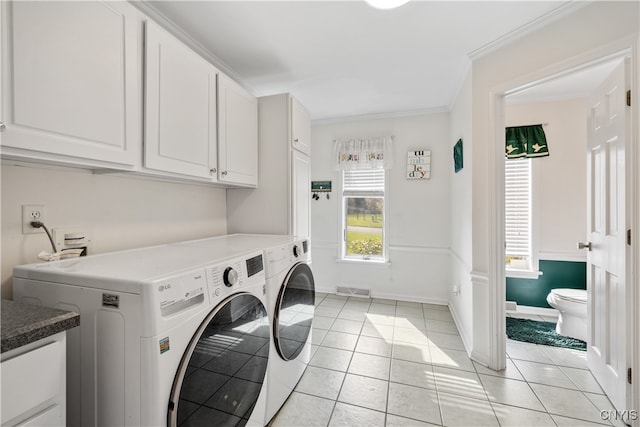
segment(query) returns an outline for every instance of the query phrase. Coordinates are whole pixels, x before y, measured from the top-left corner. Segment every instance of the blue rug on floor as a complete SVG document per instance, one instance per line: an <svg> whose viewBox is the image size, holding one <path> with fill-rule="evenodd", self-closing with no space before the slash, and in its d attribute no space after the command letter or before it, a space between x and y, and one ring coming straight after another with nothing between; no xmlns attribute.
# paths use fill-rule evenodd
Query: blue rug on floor
<svg viewBox="0 0 640 427"><path fill-rule="evenodd" d="M535 321L535 320L506 317L506 330L508 338L513 340L551 346L567 348L586 351L586 343L580 340L560 335L555 332L556 324L551 322Z"/></svg>

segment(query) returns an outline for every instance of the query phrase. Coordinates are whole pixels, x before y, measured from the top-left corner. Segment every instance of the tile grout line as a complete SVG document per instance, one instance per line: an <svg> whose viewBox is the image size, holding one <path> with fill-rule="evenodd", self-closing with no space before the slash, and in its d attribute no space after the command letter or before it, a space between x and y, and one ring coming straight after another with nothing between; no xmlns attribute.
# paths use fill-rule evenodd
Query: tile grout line
<svg viewBox="0 0 640 427"><path fill-rule="evenodd" d="M552 415L568 418L576 420L581 420L566 415L558 414L553 414L548 411L546 406L541 402L538 396L532 388L532 384L540 384L544 386L553 387L559 389L563 389L572 390L580 392L582 396L590 402L592 406L597 408L596 404L586 395L587 391L581 389L577 383L567 375L563 367L570 368L573 366L565 366L565 363L559 365L555 358L549 355L550 354L542 349L539 350L549 359L551 363L547 363L536 361L532 361L521 359L514 359L517 360L521 360L525 362L535 363L537 365L541 365L554 366L562 372L568 379L570 384L571 384L576 388L570 388L559 386L555 386L542 383L530 382L522 373L521 369L513 362L514 369L519 373L523 380L523 381L527 383L528 388L538 400L545 412L515 405L510 405L505 403L493 402L489 399L488 392L484 386L480 377L480 375L485 375L491 377L503 378L505 380L512 380L519 381L521 380L498 375L482 374L478 371L478 366L472 362L473 372L480 380L486 400L490 404L493 413L499 425L500 425L500 421L497 415L494 403L506 406L524 409L530 411L545 413L550 417L554 424L557 424ZM342 392L346 379L347 375L351 375L348 372L356 352L359 353L375 356L380 356L380 354L374 353L360 352L356 350L363 336L362 334L366 320L366 316L364 321L363 321L359 330L355 346L351 352L350 359L345 372L344 373L344 377L339 390L332 409L329 420L331 420L335 412L335 409L341 392ZM396 337L395 334L397 330L396 328L400 328L402 326L397 326L395 321L391 329L391 353L388 358L389 368L388 377L386 381L387 385L387 402L384 415L385 423L388 421L389 409L389 405L391 378L391 370L394 358L394 353L393 351ZM436 390L436 396L437 396L441 422L444 423L444 420L442 410L442 403L440 393L445 393L439 389L437 380L435 384ZM342 311L348 309L346 306L348 299L334 318L332 315L333 321L331 327ZM427 319L424 315L424 309L423 311L423 319L426 329L427 322L432 321L446 321L439 319ZM428 338L430 333L448 333L446 332L430 331L423 331ZM427 347L430 353L432 349L432 344L430 339L428 339ZM366 308L367 311L363 313L368 313L371 308L371 302ZM454 348L444 347L435 345L436 347L445 348L452 350L457 350ZM395 304L396 312L394 318L398 316L397 310L399 305ZM361 377L379 379L376 377L370 377L367 375L361 375ZM428 365L433 369L436 365L429 363ZM507 358L512 361L512 358L507 352ZM600 394L593 392L594 396L600 396ZM370 338L376 338L380 339L380 337L372 337L364 336ZM318 347L322 347L322 340ZM371 410L371 408L361 407L363 408ZM420 389L425 387L416 386ZM362 407L359 405L351 405L353 406ZM341 331L334 331L339 332L346 333ZM397 359L401 361L405 359ZM331 370L330 368L322 368ZM464 368L463 371L468 372ZM353 320L351 319L343 319L346 320ZM414 308L409 306L404 306L407 307ZM326 348L332 348L331 346ZM402 382L397 384L403 384ZM380 410L375 412L381 412ZM451 335L456 335L449 333Z"/></svg>

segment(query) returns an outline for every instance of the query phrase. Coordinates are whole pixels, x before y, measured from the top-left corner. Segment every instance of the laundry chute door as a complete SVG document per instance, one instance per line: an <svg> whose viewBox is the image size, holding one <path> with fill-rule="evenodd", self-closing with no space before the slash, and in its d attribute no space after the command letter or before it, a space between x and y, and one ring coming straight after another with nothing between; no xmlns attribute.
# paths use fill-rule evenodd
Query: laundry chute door
<svg viewBox="0 0 640 427"><path fill-rule="evenodd" d="M588 115L587 168L588 189L587 200L587 234L590 244L584 245L588 251L587 260L588 311L589 315L587 347L588 366L617 410L622 411L628 409L627 358L627 332L625 316L629 309L626 300L626 260L628 253L626 242L627 218L625 203L625 148L629 112L626 103L625 61L621 62L594 94L590 102Z"/></svg>

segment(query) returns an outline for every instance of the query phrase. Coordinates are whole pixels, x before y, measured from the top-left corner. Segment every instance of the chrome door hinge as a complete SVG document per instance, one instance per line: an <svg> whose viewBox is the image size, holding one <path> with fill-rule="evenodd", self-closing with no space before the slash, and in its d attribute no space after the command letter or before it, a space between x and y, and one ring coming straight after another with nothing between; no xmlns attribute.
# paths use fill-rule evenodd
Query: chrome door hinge
<svg viewBox="0 0 640 427"><path fill-rule="evenodd" d="M626 235L626 241L627 245L631 246L631 231L632 230L628 229Z"/></svg>
<svg viewBox="0 0 640 427"><path fill-rule="evenodd" d="M627 373L627 380L628 384L632 384L632 368L628 368Z"/></svg>
<svg viewBox="0 0 640 427"><path fill-rule="evenodd" d="M626 95L626 105L630 107L631 105L631 90L627 90Z"/></svg>
<svg viewBox="0 0 640 427"><path fill-rule="evenodd" d="M0 122L0 132L5 131L6 127L6 125L2 122Z"/></svg>

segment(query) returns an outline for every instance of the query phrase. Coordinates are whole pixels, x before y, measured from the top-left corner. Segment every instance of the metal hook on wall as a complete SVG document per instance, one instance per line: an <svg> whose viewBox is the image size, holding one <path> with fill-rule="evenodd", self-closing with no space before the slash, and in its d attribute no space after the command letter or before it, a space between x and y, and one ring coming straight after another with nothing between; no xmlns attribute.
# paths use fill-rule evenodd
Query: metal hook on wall
<svg viewBox="0 0 640 427"><path fill-rule="evenodd" d="M330 181L311 181L311 190L313 194L312 197L316 201L320 199L319 193L325 193L327 200L331 198L329 194L331 192L332 182Z"/></svg>

